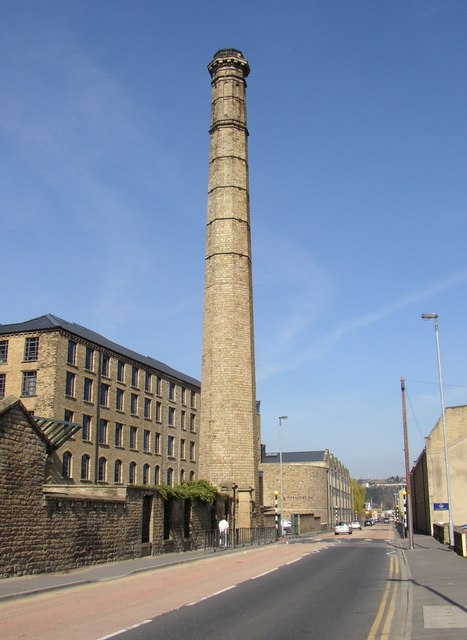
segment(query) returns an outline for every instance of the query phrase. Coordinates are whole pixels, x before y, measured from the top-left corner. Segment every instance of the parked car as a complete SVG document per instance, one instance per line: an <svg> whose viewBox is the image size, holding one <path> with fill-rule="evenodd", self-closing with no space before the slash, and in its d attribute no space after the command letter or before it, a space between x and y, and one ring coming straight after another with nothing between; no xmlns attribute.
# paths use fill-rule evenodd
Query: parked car
<svg viewBox="0 0 467 640"><path fill-rule="evenodd" d="M351 524L352 530L361 530L361 523L358 521L353 521Z"/></svg>
<svg viewBox="0 0 467 640"><path fill-rule="evenodd" d="M373 526L373 520L371 519L366 519L364 522L364 527L371 526Z"/></svg>
<svg viewBox="0 0 467 640"><path fill-rule="evenodd" d="M341 521L336 524L334 532L335 532L335 535L344 534L352 534L352 526L347 522L346 522Z"/></svg>

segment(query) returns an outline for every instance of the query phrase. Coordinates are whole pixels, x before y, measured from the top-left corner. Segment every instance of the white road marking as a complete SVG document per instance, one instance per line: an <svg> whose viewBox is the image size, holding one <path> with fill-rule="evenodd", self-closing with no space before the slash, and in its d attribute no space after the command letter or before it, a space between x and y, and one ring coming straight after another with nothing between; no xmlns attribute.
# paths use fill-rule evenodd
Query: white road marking
<svg viewBox="0 0 467 640"><path fill-rule="evenodd" d="M204 597L192 602L185 605L186 606L193 606L201 602L235 588L238 585L232 585L223 589L208 595Z"/></svg>
<svg viewBox="0 0 467 640"><path fill-rule="evenodd" d="M134 629L144 625L153 621L149 619L148 620L144 620L143 622L132 625L128 627L112 633L101 637L96 640L106 640L108 639L124 633L132 629Z"/></svg>
<svg viewBox="0 0 467 640"><path fill-rule="evenodd" d="M257 579L275 571L279 568L277 567L270 570L257 575L251 578L252 580Z"/></svg>

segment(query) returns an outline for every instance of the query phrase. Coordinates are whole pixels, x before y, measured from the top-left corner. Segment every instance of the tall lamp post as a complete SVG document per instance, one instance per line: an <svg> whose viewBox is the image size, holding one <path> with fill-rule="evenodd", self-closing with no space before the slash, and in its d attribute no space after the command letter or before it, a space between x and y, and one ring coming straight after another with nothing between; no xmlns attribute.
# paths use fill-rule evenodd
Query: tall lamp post
<svg viewBox="0 0 467 640"><path fill-rule="evenodd" d="M450 549L454 549L454 532L452 514L452 501L449 465L448 448L444 397L441 362L439 339L438 322L438 314L434 313L425 313L420 316L425 320L434 320L436 344L438 369L440 396L444 451L444 456L446 480L448 504L449 531Z"/></svg>
<svg viewBox="0 0 467 640"><path fill-rule="evenodd" d="M281 529L281 535L282 533L282 522L284 518L283 509L283 472L282 449L282 421L287 419L287 416L279 416L279 451L280 473L280 507Z"/></svg>

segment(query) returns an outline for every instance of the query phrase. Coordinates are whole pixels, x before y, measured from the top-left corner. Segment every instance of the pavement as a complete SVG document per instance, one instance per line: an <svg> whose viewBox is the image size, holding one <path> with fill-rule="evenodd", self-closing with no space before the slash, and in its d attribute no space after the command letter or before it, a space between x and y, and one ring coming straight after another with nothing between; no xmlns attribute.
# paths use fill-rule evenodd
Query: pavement
<svg viewBox="0 0 467 640"><path fill-rule="evenodd" d="M400 579L406 583L408 614L405 624L405 640L435 639L440 640L467 640L467 559L460 556L431 537L414 534L414 549L409 549L408 539L401 539L395 534L394 545L399 551L404 568ZM217 552L200 550L151 556L118 562L90 566L65 573L43 574L11 578L0 580L0 603L16 598L98 582L103 582L173 565L197 561L198 559L246 550L241 547Z"/></svg>
<svg viewBox="0 0 467 640"><path fill-rule="evenodd" d="M397 539L396 544L401 550L406 569L405 576L408 582L408 595L409 615L406 627L406 640L434 639L467 640L467 558L460 556L430 536L414 534L414 548L410 549L408 539Z"/></svg>

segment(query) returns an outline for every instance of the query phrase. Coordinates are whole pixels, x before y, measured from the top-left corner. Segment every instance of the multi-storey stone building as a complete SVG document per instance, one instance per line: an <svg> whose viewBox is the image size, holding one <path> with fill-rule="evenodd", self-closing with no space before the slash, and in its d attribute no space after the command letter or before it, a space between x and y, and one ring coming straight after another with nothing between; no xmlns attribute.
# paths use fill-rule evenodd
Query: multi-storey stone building
<svg viewBox="0 0 467 640"><path fill-rule="evenodd" d="M171 368L160 362L127 349L80 325L65 321L51 314L21 323L0 325L0 398L11 395L21 398L22 404L37 418L44 418L43 426L60 430L63 444L49 455L45 481L49 483L80 485L100 484L110 486L176 484L181 481L197 479L199 381Z"/></svg>
<svg viewBox="0 0 467 640"><path fill-rule="evenodd" d="M448 505L448 498L443 430L442 417L438 420L429 435L425 439L425 446L411 471L413 519L415 530L432 535L435 524L448 526L449 512L445 507L450 505L452 521L455 527L467 522L466 462L467 456L467 406L463 406L446 407L445 411L446 429L446 441L448 456L452 504Z"/></svg>
<svg viewBox="0 0 467 640"><path fill-rule="evenodd" d="M260 468L263 472L264 494L264 501L270 512L274 503L274 494L283 486L283 517L289 519L292 515L307 516L312 515L320 520L322 528L330 528L336 520L350 520L352 516L350 481L350 475L348 469L332 454L328 450L292 452L282 452L282 466L279 453L266 453L263 447Z"/></svg>

